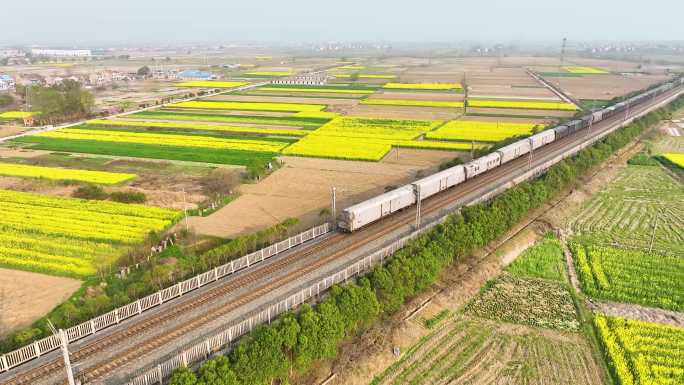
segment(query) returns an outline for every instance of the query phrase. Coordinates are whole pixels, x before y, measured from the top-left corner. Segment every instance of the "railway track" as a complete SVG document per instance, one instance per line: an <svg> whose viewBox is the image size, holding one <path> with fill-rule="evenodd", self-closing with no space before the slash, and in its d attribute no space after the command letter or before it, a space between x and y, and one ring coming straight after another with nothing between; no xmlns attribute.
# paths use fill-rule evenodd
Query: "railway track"
<svg viewBox="0 0 684 385"><path fill-rule="evenodd" d="M405 210L371 225L361 231L351 234L335 233L319 242L241 275L197 295L189 295L185 301L173 302L162 311L134 322L124 323L121 329L86 344L71 354L73 362L82 361L157 328L161 333L145 339L134 346L120 352L112 359L92 365L81 371L79 377L86 383L100 379L117 369L157 349L266 294L319 269L340 258L413 222L414 210ZM422 201L422 215L429 215L473 194L508 175L527 170L529 159L525 156L507 163L466 183ZM284 270L296 262L336 247L336 250L299 269L264 284L226 304L188 320L184 325L169 332L163 330L163 326L174 320L235 290L253 284ZM56 359L32 369L4 383L8 385L28 385L57 374L64 367L61 359ZM538 163L562 153L584 141L587 133L585 129L550 144L535 152L533 163ZM602 132L623 120L621 116L614 116L591 129L595 135ZM650 107L642 106L637 113Z"/></svg>

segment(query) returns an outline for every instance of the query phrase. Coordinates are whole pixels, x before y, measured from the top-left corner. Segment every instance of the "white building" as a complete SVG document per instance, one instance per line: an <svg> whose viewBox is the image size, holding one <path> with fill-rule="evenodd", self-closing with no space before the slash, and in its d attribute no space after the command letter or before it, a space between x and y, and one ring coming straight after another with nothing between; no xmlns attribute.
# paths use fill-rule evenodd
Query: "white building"
<svg viewBox="0 0 684 385"><path fill-rule="evenodd" d="M72 50L50 49L32 49L31 51L33 56L63 57L91 57L92 53L91 50Z"/></svg>
<svg viewBox="0 0 684 385"><path fill-rule="evenodd" d="M15 88L15 81L12 77L8 75L0 74L0 91L7 91L14 90Z"/></svg>

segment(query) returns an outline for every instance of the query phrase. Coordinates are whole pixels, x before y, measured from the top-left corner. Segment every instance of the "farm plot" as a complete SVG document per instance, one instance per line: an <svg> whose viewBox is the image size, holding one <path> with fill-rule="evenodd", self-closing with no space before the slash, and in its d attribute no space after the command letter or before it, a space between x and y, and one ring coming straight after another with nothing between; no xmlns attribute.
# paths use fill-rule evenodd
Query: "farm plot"
<svg viewBox="0 0 684 385"><path fill-rule="evenodd" d="M684 384L684 329L652 323L609 317L598 315L594 320L600 338L611 364L611 368L621 384L628 385Z"/></svg>
<svg viewBox="0 0 684 385"><path fill-rule="evenodd" d="M163 133L150 133L78 128L65 128L57 131L40 133L34 137L79 140L96 140L109 142L151 144L216 149L238 150L272 152L277 152L289 143L275 140L232 138L222 138L206 136Z"/></svg>
<svg viewBox="0 0 684 385"><path fill-rule="evenodd" d="M680 256L684 255L684 187L660 167L629 165L605 190L600 192L585 204L576 216L569 221L569 226L576 235L599 244L612 244L623 247L657 251Z"/></svg>
<svg viewBox="0 0 684 385"><path fill-rule="evenodd" d="M31 112L13 111L10 111L6 112L0 113L0 120L18 120L30 117L34 115L35 114Z"/></svg>
<svg viewBox="0 0 684 385"><path fill-rule="evenodd" d="M281 116L283 117L267 116L233 115L188 113L161 111L146 111L128 115L129 118L157 120L178 121L210 122L223 123L232 123L260 125L289 126L300 127L306 129L315 129L328 122L331 118L322 116Z"/></svg>
<svg viewBox="0 0 684 385"><path fill-rule="evenodd" d="M107 185L116 185L130 180L136 177L136 174L117 173L98 171L58 168L5 163L0 162L0 175L27 178L41 178L53 180L86 182Z"/></svg>
<svg viewBox="0 0 684 385"><path fill-rule="evenodd" d="M379 161L391 150L392 146L423 148L448 149L456 150L470 148L459 144L452 146L448 143L421 141L415 139L442 123L435 121L397 120L340 117L333 120L297 142L284 149L282 154L356 160Z"/></svg>
<svg viewBox="0 0 684 385"><path fill-rule="evenodd" d="M684 153L667 153L663 154L664 158L673 164L681 168L684 168Z"/></svg>
<svg viewBox="0 0 684 385"><path fill-rule="evenodd" d="M407 384L526 384L534 385L551 384L602 385L600 370L592 355L591 348L579 335L566 333L545 333L521 326L515 327L504 324L458 316L422 339L403 354L401 358L372 381L370 385Z"/></svg>
<svg viewBox="0 0 684 385"><path fill-rule="evenodd" d="M243 82L217 81L189 81L187 82L179 82L174 84L174 86L179 87L189 87L212 88L234 88L242 86L249 83Z"/></svg>
<svg viewBox="0 0 684 385"><path fill-rule="evenodd" d="M117 128L144 129L148 128L153 129L157 129L195 131L216 132L232 134L247 134L288 136L298 137L305 136L309 131L294 129L270 128L247 127L239 126L201 124L195 123L167 122L152 122L121 120L92 120L87 122L87 127L95 126L111 128Z"/></svg>
<svg viewBox="0 0 684 385"><path fill-rule="evenodd" d="M462 90L463 88L460 83L399 83L389 82L382 87L385 89L412 90L419 90L442 91L449 91Z"/></svg>
<svg viewBox="0 0 684 385"><path fill-rule="evenodd" d="M558 240L552 237L548 237L527 250L497 278L486 283L479 295L465 306L464 311L468 314L483 318L544 328L572 331L579 331L579 324L575 308L567 283L563 261L564 257Z"/></svg>
<svg viewBox="0 0 684 385"><path fill-rule="evenodd" d="M372 94L378 88L376 87L343 84L337 85L318 85L314 86L298 85L286 85L270 84L270 85L257 88L256 91L275 92L310 93L320 93L327 94L325 93L350 94Z"/></svg>
<svg viewBox="0 0 684 385"><path fill-rule="evenodd" d="M488 108L524 109L537 110L553 110L572 111L577 110L577 106L571 103L563 102L546 101L508 100L482 99L468 99L467 103L469 107Z"/></svg>
<svg viewBox="0 0 684 385"><path fill-rule="evenodd" d="M52 197L29 193L0 190L0 209L4 213L0 218L0 266L16 269L80 278L94 275L99 267L103 268L111 264L131 246L143 240L150 231L162 231L180 216L179 212L158 208L120 203Z"/></svg>
<svg viewBox="0 0 684 385"><path fill-rule="evenodd" d="M245 76L252 77L258 77L256 78L265 77L283 77L292 75L294 73L291 71L251 71L253 72L248 72L244 73Z"/></svg>
<svg viewBox="0 0 684 385"><path fill-rule="evenodd" d="M465 308L466 314L483 318L544 328L572 331L577 331L579 327L573 301L567 287L547 280L527 277L520 277L504 272L500 277L486 284L484 290L471 302Z"/></svg>
<svg viewBox="0 0 684 385"><path fill-rule="evenodd" d="M174 108L208 109L229 110L265 111L288 112L315 111L321 111L326 107L325 105L290 103L249 102L230 102L208 101L190 101L188 102L182 102L169 105L169 107Z"/></svg>
<svg viewBox="0 0 684 385"><path fill-rule="evenodd" d="M167 133L149 133L73 128L44 133L15 139L14 142L29 144L32 149L116 156L147 158L223 164L248 165L255 161L268 161L281 149L290 143L282 140L239 138L221 138L208 136Z"/></svg>
<svg viewBox="0 0 684 385"><path fill-rule="evenodd" d="M584 66L566 66L562 68L569 73L578 74L609 74L610 72L600 68Z"/></svg>
<svg viewBox="0 0 684 385"><path fill-rule="evenodd" d="M360 102L361 104L370 105L395 106L404 106L425 107L448 108L463 108L464 103L460 101L443 101L419 100L386 99L374 98L372 99L365 99Z"/></svg>
<svg viewBox="0 0 684 385"><path fill-rule="evenodd" d="M531 135L536 130L541 129L541 126L533 123L519 123L497 122L475 121L455 120L447 123L436 130L426 133L426 138L440 140L470 141L485 142L498 142L511 137Z"/></svg>
<svg viewBox="0 0 684 385"><path fill-rule="evenodd" d="M684 258L664 255L656 255L641 251L628 250L592 245L573 243L572 248L578 273L582 283L583 290L589 295L595 298L621 302L626 302L662 308L675 311L684 311Z"/></svg>

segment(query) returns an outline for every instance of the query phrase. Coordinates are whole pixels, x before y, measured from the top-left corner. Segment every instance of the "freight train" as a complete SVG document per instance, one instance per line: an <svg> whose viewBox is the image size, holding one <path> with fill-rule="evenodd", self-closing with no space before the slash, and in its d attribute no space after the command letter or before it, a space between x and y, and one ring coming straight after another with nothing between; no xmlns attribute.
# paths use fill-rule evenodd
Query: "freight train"
<svg viewBox="0 0 684 385"><path fill-rule="evenodd" d="M415 204L416 200L416 191L420 191L420 200L430 197L522 156L592 125L622 113L629 116L629 109L645 101L656 97L684 83L684 76L604 109L591 113L580 118L546 130L515 142L465 164L452 167L375 197L342 210L338 225L343 231L352 232L392 214Z"/></svg>

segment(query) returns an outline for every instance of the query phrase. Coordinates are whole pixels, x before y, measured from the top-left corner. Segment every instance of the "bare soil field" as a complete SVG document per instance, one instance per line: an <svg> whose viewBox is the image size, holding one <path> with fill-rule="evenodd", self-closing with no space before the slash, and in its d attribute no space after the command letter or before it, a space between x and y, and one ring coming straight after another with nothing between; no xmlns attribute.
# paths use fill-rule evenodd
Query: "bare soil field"
<svg viewBox="0 0 684 385"><path fill-rule="evenodd" d="M662 75L642 75L636 74L627 76L610 74L612 75L589 75L578 77L549 77L546 80L558 86L567 94L572 97L580 99L607 100L646 88L651 85L664 81L669 77Z"/></svg>
<svg viewBox="0 0 684 385"><path fill-rule="evenodd" d="M559 101L560 99L548 89L542 86L522 86L500 85L494 85L478 84L469 86L469 97L478 98L496 98L522 100L528 99L537 100L542 100Z"/></svg>
<svg viewBox="0 0 684 385"><path fill-rule="evenodd" d="M45 155L50 153L50 151L40 150L33 150L16 148L0 147L0 157L6 157L29 158L33 158Z"/></svg>
<svg viewBox="0 0 684 385"><path fill-rule="evenodd" d="M30 127L16 126L4 125L0 125L0 138L15 135L26 131L30 129Z"/></svg>
<svg viewBox="0 0 684 385"><path fill-rule="evenodd" d="M15 330L27 326L44 315L71 296L81 285L81 281L67 278L49 276L41 274L5 269L0 268L0 338L5 336Z"/></svg>
<svg viewBox="0 0 684 385"><path fill-rule="evenodd" d="M458 108L446 108L424 107L400 106L370 105L357 105L346 108L342 108L338 106L331 108L328 110L345 113L350 116L361 117L369 117L393 119L408 119L431 120L448 120L455 119L462 115L464 109Z"/></svg>
<svg viewBox="0 0 684 385"><path fill-rule="evenodd" d="M413 180L419 170L433 169L440 163L454 158L457 154L452 152L400 149L398 158L394 152L379 163L292 157L281 157L286 165L257 184L244 184L239 187L240 197L215 213L206 217L190 217L189 225L201 234L228 237L256 231L279 222L289 217L298 217L306 225L312 225L328 218L322 218L318 215L322 209L330 207L331 189L333 185L337 188L338 207L344 207L383 192L386 186L403 184Z"/></svg>
<svg viewBox="0 0 684 385"><path fill-rule="evenodd" d="M555 119L544 119L512 117L502 117L480 116L467 116L467 115L457 119L463 121L475 121L496 122L519 123L523 123L546 124L550 124L556 121Z"/></svg>

